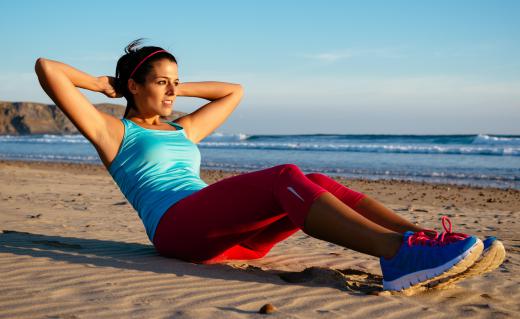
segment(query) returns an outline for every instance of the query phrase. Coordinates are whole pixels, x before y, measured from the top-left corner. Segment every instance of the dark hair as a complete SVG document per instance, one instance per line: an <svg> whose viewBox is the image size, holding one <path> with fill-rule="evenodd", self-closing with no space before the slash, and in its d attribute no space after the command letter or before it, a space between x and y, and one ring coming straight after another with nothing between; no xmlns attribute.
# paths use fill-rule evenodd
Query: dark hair
<svg viewBox="0 0 520 319"><path fill-rule="evenodd" d="M117 92L122 94L127 101L127 106L123 117L126 117L131 108L135 108L135 104L132 93L128 90L128 80L130 79L130 75L137 65L150 54L159 50L163 50L162 48L153 46L141 46L143 39L141 38L131 42L125 49L125 54L119 58L116 68L115 77L115 88ZM169 52L160 52L150 57L140 65L131 78L137 83L142 84L145 82L146 77L152 68L152 62L162 59L167 59L177 64L176 58Z"/></svg>

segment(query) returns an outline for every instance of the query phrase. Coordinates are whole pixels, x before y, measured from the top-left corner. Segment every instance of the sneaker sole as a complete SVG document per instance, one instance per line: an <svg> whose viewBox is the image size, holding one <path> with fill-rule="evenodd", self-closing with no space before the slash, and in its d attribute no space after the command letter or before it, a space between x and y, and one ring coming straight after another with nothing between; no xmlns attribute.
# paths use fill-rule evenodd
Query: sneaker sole
<svg viewBox="0 0 520 319"><path fill-rule="evenodd" d="M506 254L505 249L501 241L496 240L488 249L486 253L482 255L481 259L475 262L475 264L470 267L465 271L455 276L443 279L436 283L431 283L431 288L441 289L449 287L469 277L480 275L493 271L501 265L505 259Z"/></svg>
<svg viewBox="0 0 520 319"><path fill-rule="evenodd" d="M474 245L463 254L442 265L435 268L427 269L409 274L392 281L383 281L383 290L398 291L407 293L411 293L418 288L426 285L431 282L436 281L459 274L463 272L475 263L475 262L480 256L483 250L483 243L479 238Z"/></svg>

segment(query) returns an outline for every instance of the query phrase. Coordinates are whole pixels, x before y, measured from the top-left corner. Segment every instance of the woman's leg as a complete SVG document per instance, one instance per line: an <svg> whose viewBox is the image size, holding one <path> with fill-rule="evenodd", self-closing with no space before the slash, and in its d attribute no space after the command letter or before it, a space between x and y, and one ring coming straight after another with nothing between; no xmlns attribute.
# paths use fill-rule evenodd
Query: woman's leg
<svg viewBox="0 0 520 319"><path fill-rule="evenodd" d="M165 213L156 230L154 244L161 254L196 262L210 263L230 259L250 259L262 257L277 243L299 230L314 199L320 194L326 191L306 178L298 169L294 169L291 163L224 179L208 186L176 203ZM285 188L297 189L303 201Z"/></svg>
<svg viewBox="0 0 520 319"><path fill-rule="evenodd" d="M386 207L376 200L364 194L352 190L337 182L326 175L319 173L310 173L305 176L331 193L348 206L371 221L393 231L401 233L408 231L416 232L426 230L422 227L414 224L405 219L397 214L392 210Z"/></svg>
<svg viewBox="0 0 520 319"><path fill-rule="evenodd" d="M314 202L309 211L304 227L304 231L311 236L374 256L390 258L395 255L402 243L402 235L381 226L361 215L345 204L331 193L325 193Z"/></svg>
<svg viewBox="0 0 520 319"><path fill-rule="evenodd" d="M329 191L317 199L311 207L305 226L307 233L319 238L342 245L346 242L353 248L359 251L364 251L368 245L371 252L383 249L376 254L385 257L380 259L383 276L383 288L390 290L400 290L409 288L413 286L424 285L432 281L453 278L448 280L457 280L464 277L458 275L475 262L480 254L483 245L475 236L460 236L451 232L451 226L447 238L451 238L444 242L438 241L437 237L430 236L425 234L422 227L414 225L402 218L375 200L360 193L353 191L322 174L307 174L308 178ZM405 245L392 246L392 241L388 241L391 245L386 247L381 245L385 237L392 237L396 234L380 232L380 237L369 234L364 237L358 233L364 230L358 229L357 218L361 224L367 224L362 218L367 218L379 225L403 234ZM367 243L356 243L356 240L362 240L367 237ZM360 214L355 214L352 209Z"/></svg>
<svg viewBox="0 0 520 319"><path fill-rule="evenodd" d="M295 225L287 215L285 217L273 223L261 230L256 234L250 237L239 244L227 250L224 255L229 259L254 259L263 257L278 243L286 239L301 229ZM244 258L245 255L250 255L252 258Z"/></svg>
<svg viewBox="0 0 520 319"><path fill-rule="evenodd" d="M309 179L329 192L346 205L374 223L396 232L403 233L407 231L411 231L415 232L424 230L423 228L411 223L377 201L366 195L350 189L334 180L326 175L319 173L311 173L304 175ZM272 233L269 229L250 239L251 243L267 241L278 232L274 231ZM333 234L336 232L330 232L331 225L322 225L328 229L329 233ZM376 247L380 247L377 240L374 244Z"/></svg>
<svg viewBox="0 0 520 319"><path fill-rule="evenodd" d="M268 241L264 233L274 231L269 229L280 227L282 235L276 238L281 240L300 229L315 237L376 256L391 256L396 252L402 240L402 236L370 221L354 211L324 189L307 178L296 165L287 164L260 171L244 174L219 181L185 198L170 208L161 221L157 229L154 243L159 251L163 254L198 262L214 262L227 259L237 258L236 249L247 255L242 259L253 258L246 252L250 250L264 255L276 242ZM258 244L262 238L266 241L264 245Z"/></svg>

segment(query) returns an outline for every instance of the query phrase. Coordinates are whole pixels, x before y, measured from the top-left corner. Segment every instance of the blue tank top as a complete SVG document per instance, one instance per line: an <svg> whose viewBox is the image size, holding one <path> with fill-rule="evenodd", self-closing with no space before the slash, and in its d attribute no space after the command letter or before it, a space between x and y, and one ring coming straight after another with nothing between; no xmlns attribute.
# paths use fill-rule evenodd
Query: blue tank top
<svg viewBox="0 0 520 319"><path fill-rule="evenodd" d="M155 231L162 216L173 204L207 186L205 182L200 179L200 152L197 146L187 138L185 131L181 126L173 122L166 122L178 129L174 131L154 130L144 128L128 119L122 118L125 130L121 146L115 158L109 167L109 172L124 195L136 211L143 222L149 239L153 242Z"/></svg>

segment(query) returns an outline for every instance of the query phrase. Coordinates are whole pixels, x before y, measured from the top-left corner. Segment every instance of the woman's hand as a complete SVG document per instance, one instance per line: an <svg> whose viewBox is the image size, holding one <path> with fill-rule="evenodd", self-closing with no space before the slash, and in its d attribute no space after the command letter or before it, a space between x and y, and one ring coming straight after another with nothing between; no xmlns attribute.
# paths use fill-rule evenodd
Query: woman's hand
<svg viewBox="0 0 520 319"><path fill-rule="evenodd" d="M101 76L97 78L100 86L100 93L102 93L108 97L111 98L117 98L122 97L122 94L118 93L115 89L115 78L110 76Z"/></svg>
<svg viewBox="0 0 520 319"><path fill-rule="evenodd" d="M196 97L213 101L223 98L232 94L241 95L242 89L240 85L231 83L211 81L207 81L203 82L189 82L179 83L175 90L177 96Z"/></svg>
<svg viewBox="0 0 520 319"><path fill-rule="evenodd" d="M238 105L243 95L243 87L239 84L211 81L207 82L186 82L179 84L175 91L177 96L183 96L203 98L211 101L190 114L183 116L183 120L182 124L188 135L190 140L196 144L210 134L225 121Z"/></svg>

